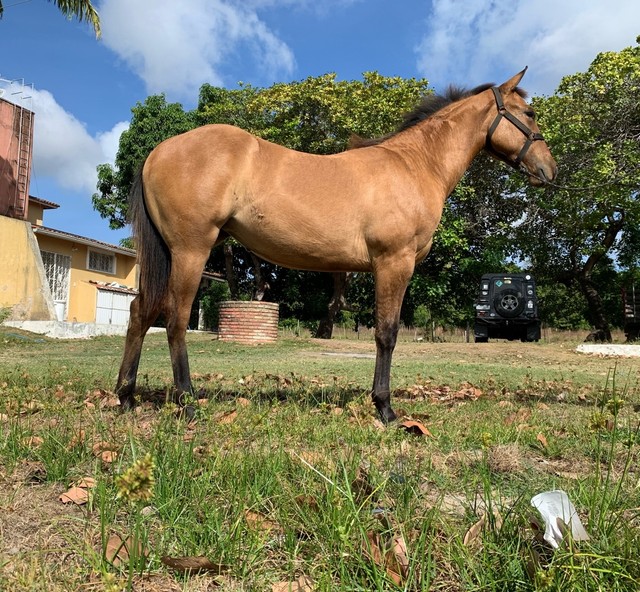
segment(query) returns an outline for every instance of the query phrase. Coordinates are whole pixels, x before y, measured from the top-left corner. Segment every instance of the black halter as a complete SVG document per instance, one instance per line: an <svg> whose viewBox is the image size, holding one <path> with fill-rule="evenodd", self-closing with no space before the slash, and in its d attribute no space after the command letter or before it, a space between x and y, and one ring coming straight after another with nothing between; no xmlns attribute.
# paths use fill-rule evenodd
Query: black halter
<svg viewBox="0 0 640 592"><path fill-rule="evenodd" d="M500 160L508 164L518 170L523 159L534 141L540 140L544 141L542 134L534 132L507 110L503 102L499 89L495 87L491 88L495 97L498 112L494 120L489 129L486 140L485 147L488 152ZM503 117L514 125L526 136L526 140L516 159L512 160L507 156L497 151L491 144L491 138Z"/></svg>

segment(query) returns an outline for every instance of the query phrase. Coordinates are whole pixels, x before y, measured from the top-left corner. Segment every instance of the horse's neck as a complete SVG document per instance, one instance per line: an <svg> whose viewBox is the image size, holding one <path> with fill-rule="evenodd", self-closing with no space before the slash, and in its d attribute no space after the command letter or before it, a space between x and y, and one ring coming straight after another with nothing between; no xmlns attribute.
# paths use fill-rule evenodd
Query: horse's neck
<svg viewBox="0 0 640 592"><path fill-rule="evenodd" d="M417 152L424 160L420 172L443 188L443 199L451 193L475 157L483 148L488 128L489 110L490 106L479 95L451 105L423 123L416 126L414 132Z"/></svg>

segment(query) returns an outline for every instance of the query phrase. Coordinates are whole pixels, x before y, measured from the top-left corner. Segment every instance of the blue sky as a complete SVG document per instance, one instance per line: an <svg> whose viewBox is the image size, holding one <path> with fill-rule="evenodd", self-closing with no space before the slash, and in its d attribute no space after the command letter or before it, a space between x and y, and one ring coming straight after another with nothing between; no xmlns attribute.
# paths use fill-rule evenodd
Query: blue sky
<svg viewBox="0 0 640 592"><path fill-rule="evenodd" d="M120 134L128 125L131 107L153 93L164 92L170 101L179 101L189 110L196 105L198 88L204 82L232 88L240 81L263 87L335 71L340 79L359 79L364 71L376 70L388 76L425 77L438 92L451 82L469 87L492 81L500 83L527 65L529 70L522 84L533 94L552 94L563 75L585 70L600 51L616 51L633 44L640 33L640 2L634 0L368 0L101 0L94 2L102 17L103 37L97 41L88 25L66 20L52 3L41 0L4 0L5 16L0 22L0 82L5 99L16 101L37 112L31 194L58 203L62 207L45 215L46 226L115 244L129 231L112 231L91 207L91 194L95 191L96 165L114 160Z"/></svg>

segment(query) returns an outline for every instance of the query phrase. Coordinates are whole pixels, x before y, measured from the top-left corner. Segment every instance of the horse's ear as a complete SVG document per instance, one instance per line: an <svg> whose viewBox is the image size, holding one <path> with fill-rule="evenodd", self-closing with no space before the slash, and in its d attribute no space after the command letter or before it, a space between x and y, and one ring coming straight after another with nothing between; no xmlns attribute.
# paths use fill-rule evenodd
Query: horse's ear
<svg viewBox="0 0 640 592"><path fill-rule="evenodd" d="M514 76L510 79L499 86L499 89L504 93L513 92L520 82L528 68L527 65L523 70Z"/></svg>

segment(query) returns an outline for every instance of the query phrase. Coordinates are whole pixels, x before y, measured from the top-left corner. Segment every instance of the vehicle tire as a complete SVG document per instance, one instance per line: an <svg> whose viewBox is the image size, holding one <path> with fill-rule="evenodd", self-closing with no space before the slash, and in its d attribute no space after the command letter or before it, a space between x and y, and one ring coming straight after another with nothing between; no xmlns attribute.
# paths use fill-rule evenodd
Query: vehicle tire
<svg viewBox="0 0 640 592"><path fill-rule="evenodd" d="M525 300L515 289L509 288L498 293L494 299L494 308L499 315L505 318L514 318L518 316L523 312L525 305Z"/></svg>

